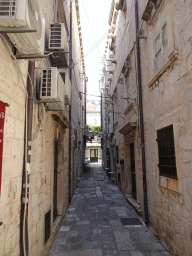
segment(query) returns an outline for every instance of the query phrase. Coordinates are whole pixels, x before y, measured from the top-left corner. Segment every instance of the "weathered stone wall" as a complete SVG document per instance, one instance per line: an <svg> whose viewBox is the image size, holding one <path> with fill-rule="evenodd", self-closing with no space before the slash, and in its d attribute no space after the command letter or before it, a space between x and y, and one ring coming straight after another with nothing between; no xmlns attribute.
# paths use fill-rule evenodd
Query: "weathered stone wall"
<svg viewBox="0 0 192 256"><path fill-rule="evenodd" d="M19 232L21 200L21 184L23 160L24 144L24 131L25 113L26 79L27 75L26 71L27 67L26 62L22 61L18 61L19 69L20 67L25 85L22 82L16 62L12 58L9 50L10 44L6 37L4 42L0 37L0 52L1 60L0 64L1 68L0 77L0 100L7 103L11 106L6 108L4 132L3 156L2 179L2 183L0 201L0 221L4 223L0 228L0 255L19 255Z"/></svg>
<svg viewBox="0 0 192 256"><path fill-rule="evenodd" d="M69 135L69 129L60 124L60 122L51 115L56 114L66 125L69 118L69 106L64 106L65 111L61 112L46 112L43 105L34 102L33 109L33 120L31 160L30 186L29 203L29 232L31 251L32 256L45 255L54 237L55 232L58 227L59 219L53 224L53 200L55 140L58 140L58 150L57 191L57 215L62 217L64 215L68 205L68 195ZM0 37L0 54L1 58L0 87L0 100L11 104L6 109L3 158L2 185L0 201L0 221L4 223L0 228L0 255L20 255L20 221L21 199L21 192L24 150L25 109L26 89L28 62L21 60L13 60L8 46L12 47L11 43L6 37L4 41ZM75 88L72 103L72 135L75 128L78 130L78 152L75 158L75 187L81 174L80 170L82 165L79 163L83 145L82 124L83 113L79 117L79 95L78 91L82 91L83 84L79 74L79 68L83 68L79 63L78 70L75 66L73 73L73 88ZM45 1L41 0L39 4L46 26L46 39L48 39L48 32L49 24L53 23L54 15L54 0ZM74 28L73 33L77 33L73 42L73 49L75 58L80 58L80 48L77 27L77 21L75 5L73 2L74 20L73 26ZM44 240L45 220L45 215L51 208L51 236L46 245ZM49 60L36 61L35 82L36 87L36 80L40 75L40 68L50 66ZM68 30L69 28L69 5L70 1L64 1ZM63 20L62 16L59 20Z"/></svg>
<svg viewBox="0 0 192 256"><path fill-rule="evenodd" d="M165 39L164 43L166 44L166 36L168 35L168 43L167 54L159 68L154 68L154 37L157 33L155 25L157 18L149 18L148 22L142 20L144 10L150 1L144 0L138 1L139 7L139 27L143 29L146 39L140 39L141 66L143 95L146 161L148 194L149 216L149 221L156 229L162 238L168 245L175 255L191 255L192 249L191 231L192 223L192 190L190 185L192 180L191 171L191 156L192 152L191 135L191 115L192 53L192 15L191 11L192 5L192 1L165 1L165 10L164 12L168 34L165 34ZM124 165L116 164L117 173L121 173L121 188L124 193L131 194L130 155L129 143L134 142L135 146L135 158L137 193L137 201L141 206L142 215L144 215L143 202L143 192L141 158L140 128L138 124L135 134L127 144L123 134L118 133L127 123L135 121L139 124L138 105L138 99L136 55L135 43L136 39L135 24L135 10L134 1L126 1L126 8L119 12L115 29L115 51L108 51L107 59L111 58L116 61L108 69L114 71L114 75L106 76L112 78L109 89L111 97L115 92L114 107L114 111L120 114L115 115L114 126L115 129L113 139L108 139L108 145L113 142L119 147L119 159L124 159ZM168 126L173 125L175 148L177 175L177 179L169 178L159 175L158 158L157 130ZM131 67L127 72L123 67L125 59L131 61ZM127 97L137 100L135 101L121 99ZM153 9L151 17L156 13ZM118 78L123 78L120 84ZM111 110L110 103L107 110ZM157 1L158 4L164 1Z"/></svg>
<svg viewBox="0 0 192 256"><path fill-rule="evenodd" d="M149 194L148 192L150 221L155 227L170 247L175 255L190 255L192 251L191 229L192 225L192 217L191 213L192 201L192 190L190 185L192 178L190 170L192 146L191 141L191 85L192 81L191 76L192 72L191 59L192 54L191 43L192 36L191 32L192 22L192 16L191 11L192 5L191 1L167 1L166 5L173 30L173 37L174 51L178 53L178 57L162 75L149 88L149 81L154 77L153 70L149 71L146 64L146 59L149 64L153 61L152 51L150 51L151 45L151 36L152 26L144 22L143 28L146 33L147 39L141 41L141 56L144 104L144 113L146 144L146 155L147 171ZM157 137L157 130L167 126L173 124L177 173L178 179L173 179L159 176L158 159L158 151L156 139Z"/></svg>

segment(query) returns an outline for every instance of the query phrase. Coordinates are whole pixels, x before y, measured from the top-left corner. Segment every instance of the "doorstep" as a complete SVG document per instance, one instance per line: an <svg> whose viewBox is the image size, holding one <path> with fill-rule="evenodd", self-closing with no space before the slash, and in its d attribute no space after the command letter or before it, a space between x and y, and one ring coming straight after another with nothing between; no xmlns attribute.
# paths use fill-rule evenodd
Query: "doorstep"
<svg viewBox="0 0 192 256"><path fill-rule="evenodd" d="M141 215L141 208L139 203L133 198L131 194L127 194L127 192L125 195L126 199L130 205L134 208L139 215Z"/></svg>

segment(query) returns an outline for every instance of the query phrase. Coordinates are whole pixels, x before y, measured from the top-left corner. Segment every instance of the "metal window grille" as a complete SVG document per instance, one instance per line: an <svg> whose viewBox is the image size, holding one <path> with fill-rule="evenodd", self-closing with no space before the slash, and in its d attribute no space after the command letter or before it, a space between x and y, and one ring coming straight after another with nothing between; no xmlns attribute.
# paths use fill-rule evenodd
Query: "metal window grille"
<svg viewBox="0 0 192 256"><path fill-rule="evenodd" d="M176 164L175 155L174 137L173 130L173 125L167 127L157 131L158 152L159 154L159 167L160 175L172 178L177 178Z"/></svg>

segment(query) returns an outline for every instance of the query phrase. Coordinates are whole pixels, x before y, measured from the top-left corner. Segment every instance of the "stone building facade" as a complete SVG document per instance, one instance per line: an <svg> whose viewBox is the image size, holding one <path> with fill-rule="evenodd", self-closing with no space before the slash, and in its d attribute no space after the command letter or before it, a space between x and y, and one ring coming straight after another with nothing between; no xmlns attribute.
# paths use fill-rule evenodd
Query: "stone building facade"
<svg viewBox="0 0 192 256"><path fill-rule="evenodd" d="M101 124L101 120L100 111L101 107L100 104L100 100L87 100L86 108L87 124L87 125L91 125L100 126Z"/></svg>
<svg viewBox="0 0 192 256"><path fill-rule="evenodd" d="M105 62L103 75L101 79L101 88L103 99L102 123L104 166L114 172L114 177L130 203L132 203L141 215L155 228L159 235L166 243L174 255L192 255L192 221L191 156L192 149L191 138L191 103L192 67L191 63L192 55L192 2L188 0L184 1L162 0L153 1L149 0L134 1L120 0L113 1L109 19L109 32L104 55ZM144 145L141 141L142 137L140 92L139 87L141 81L142 90L144 129ZM145 151L147 201L144 197L145 184L143 182L145 173L143 167L143 148ZM138 28L136 32L137 8L138 6ZM148 216L146 216L146 203L148 210ZM137 50L139 40L139 53ZM137 76L141 71L141 77Z"/></svg>
<svg viewBox="0 0 192 256"><path fill-rule="evenodd" d="M102 160L102 155L101 144L101 140L97 138L97 135L96 138L93 139L92 142L87 142L86 145L85 156L85 160L90 161L90 163L96 163L101 164Z"/></svg>
<svg viewBox="0 0 192 256"><path fill-rule="evenodd" d="M5 33L0 34L0 101L7 103L4 128L2 172L0 203L0 255L10 255L14 256L24 255L24 243L26 247L26 255L46 255L67 209L70 197L82 173L82 168L84 145L83 135L85 115L84 98L79 95L79 91L84 92L85 76L85 70L79 13L78 1L63 0L39 0L38 4L34 1L26 7L27 12L36 7L37 21L43 17L41 26L42 48L41 53L33 52L25 43L21 48L17 38L6 33L9 26L16 29L14 23L5 24L2 16L2 6L0 6L0 29L6 29ZM63 103L59 109L57 104L46 102L39 98L42 69L57 67L62 77L58 76L64 87ZM49 40L50 24L64 23L65 41L70 46L65 46L66 53L61 53L59 61L57 58L58 50L54 56L54 51L48 48ZM29 112L27 105L32 97L32 137L31 142L26 138L27 126L30 121L27 117ZM22 227L23 203L27 205L26 211L28 215L27 220L28 231L22 231ZM34 82L28 67L29 62L35 65ZM27 98L27 87L31 82L34 96ZM28 186L28 198L23 198L22 192ZM29 179L24 185L24 169ZM19 29L30 29L20 24ZM29 164L25 162L30 155L31 160ZM29 234L28 243L24 242ZM70 20L72 16L72 25L70 28ZM15 1L17 11L17 5L19 1ZM31 148L28 152L26 147ZM70 110L71 112L71 123L70 120ZM28 146L25 145L28 140ZM69 171L70 162L71 166Z"/></svg>

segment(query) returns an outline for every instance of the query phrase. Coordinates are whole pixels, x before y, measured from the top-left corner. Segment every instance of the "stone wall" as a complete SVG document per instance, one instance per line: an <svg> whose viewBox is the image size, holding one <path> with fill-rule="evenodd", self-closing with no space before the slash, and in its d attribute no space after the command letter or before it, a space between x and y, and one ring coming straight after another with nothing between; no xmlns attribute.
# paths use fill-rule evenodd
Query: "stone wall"
<svg viewBox="0 0 192 256"><path fill-rule="evenodd" d="M26 72L27 66L25 61L18 61L18 66L16 64L12 58L8 47L11 45L6 37L0 37L0 44L1 67L0 78L0 100L11 105L6 108L4 132L3 164L2 171L2 183L0 201L0 221L4 223L0 228L0 254L3 255L19 255L19 232L21 200L21 184L23 160L24 144L24 133L25 111L25 103L26 89L25 87L27 74ZM22 82L19 72L19 67L22 73L24 84Z"/></svg>
<svg viewBox="0 0 192 256"><path fill-rule="evenodd" d="M69 146L69 106L63 106L65 111L59 112L46 112L43 104L34 102L33 107L33 122L32 139L30 184L29 205L29 233L31 252L31 256L46 255L49 247L59 226L59 221L61 221L68 206ZM1 58L0 85L0 100L9 104L11 106L6 108L4 139L2 183L0 202L0 222L4 222L0 229L0 255L20 255L20 222L21 200L21 193L24 151L25 107L28 62L23 60L14 60L11 56L10 48L8 48L13 46L7 37L0 37L0 54ZM72 102L72 135L75 128L78 130L78 150L74 162L74 171L75 181L73 189L77 184L82 171L81 156L83 144L83 110L81 106L81 115L79 115L79 91L83 91L83 82L79 76L79 68L82 69L81 63L72 70L74 92ZM46 26L46 41L48 37L49 24L54 22L54 0L47 1L41 0L39 4ZM54 164L55 140L58 140L57 179L57 214L58 218L53 223L53 208ZM78 34L75 3L73 3L73 25L74 29L73 34L73 48L74 58L80 58L80 46ZM51 208L51 237L45 245L44 233L45 231L45 215ZM51 65L48 59L43 59L40 61L36 61L35 80L36 87L36 80L40 75L40 69ZM69 5L70 1L64 1L67 26L69 30ZM58 19L64 23L63 16ZM56 113L57 118L53 118Z"/></svg>
<svg viewBox="0 0 192 256"><path fill-rule="evenodd" d="M192 179L190 172L191 157L190 156L192 148L190 143L191 139L191 114L190 110L191 100L191 85L192 81L191 77L192 69L190 62L192 51L191 47L192 45L191 40L192 36L189 31L192 23L191 6L191 1L182 2L178 1L167 1L166 8L168 10L173 32L173 49L177 54L177 58L163 74L151 84L151 79L155 75L144 75L153 73L153 71L149 72L145 63L147 58L149 63L154 59L149 50L151 43L150 37L152 29L152 25L144 23L143 28L146 32L147 40L141 42L141 56L144 104L144 113L146 144L146 159L148 175L149 198L149 205L150 221L168 244L175 255L190 255L192 250L192 243L190 231L192 226L192 217L191 213L192 201L192 190L189 184ZM157 140L157 130L173 124L177 173L178 180L159 176Z"/></svg>
<svg viewBox="0 0 192 256"><path fill-rule="evenodd" d="M140 39L141 66L143 97L146 163L148 196L149 218L150 223L158 232L160 236L168 245L174 255L191 255L192 249L191 231L192 223L191 209L192 205L192 190L190 185L192 180L191 171L191 156L192 152L191 139L191 99L192 69L192 35L191 31L192 19L191 9L192 5L191 1L158 1L152 9L146 9L153 1L139 0L139 26L144 32L145 39ZM109 87L109 93L111 102L108 106L108 115L112 121L111 107L112 99L114 104L114 133L112 137L108 136L107 144L111 149L111 157L117 145L119 150L119 160L124 160L124 165L115 162L117 175L121 174L121 182L117 182L125 194L132 194L130 144L134 142L135 156L136 180L137 198L136 202L141 208L141 213L144 217L143 194L143 182L141 160L141 147L138 105L138 98L136 52L135 43L136 39L135 22L135 10L134 1L124 1L124 6L110 28L110 32L115 31L113 35L108 35L110 45L110 37L115 37L115 47L113 51L108 49L106 60L112 58L113 64L108 68L115 73L109 76L105 73L105 80ZM159 161L157 137L157 130L173 125L177 174L177 179L160 175L158 165ZM154 54L154 39L158 35L157 24L162 11L166 22L162 28L164 48L162 55L162 63L158 66ZM126 124L137 121L137 127L134 136L130 131L126 131ZM129 61L131 65L127 70L123 67L125 61ZM108 83L108 77L113 81ZM113 158L110 165L114 164ZM120 132L124 126L124 132ZM165 9L162 8L165 3Z"/></svg>

